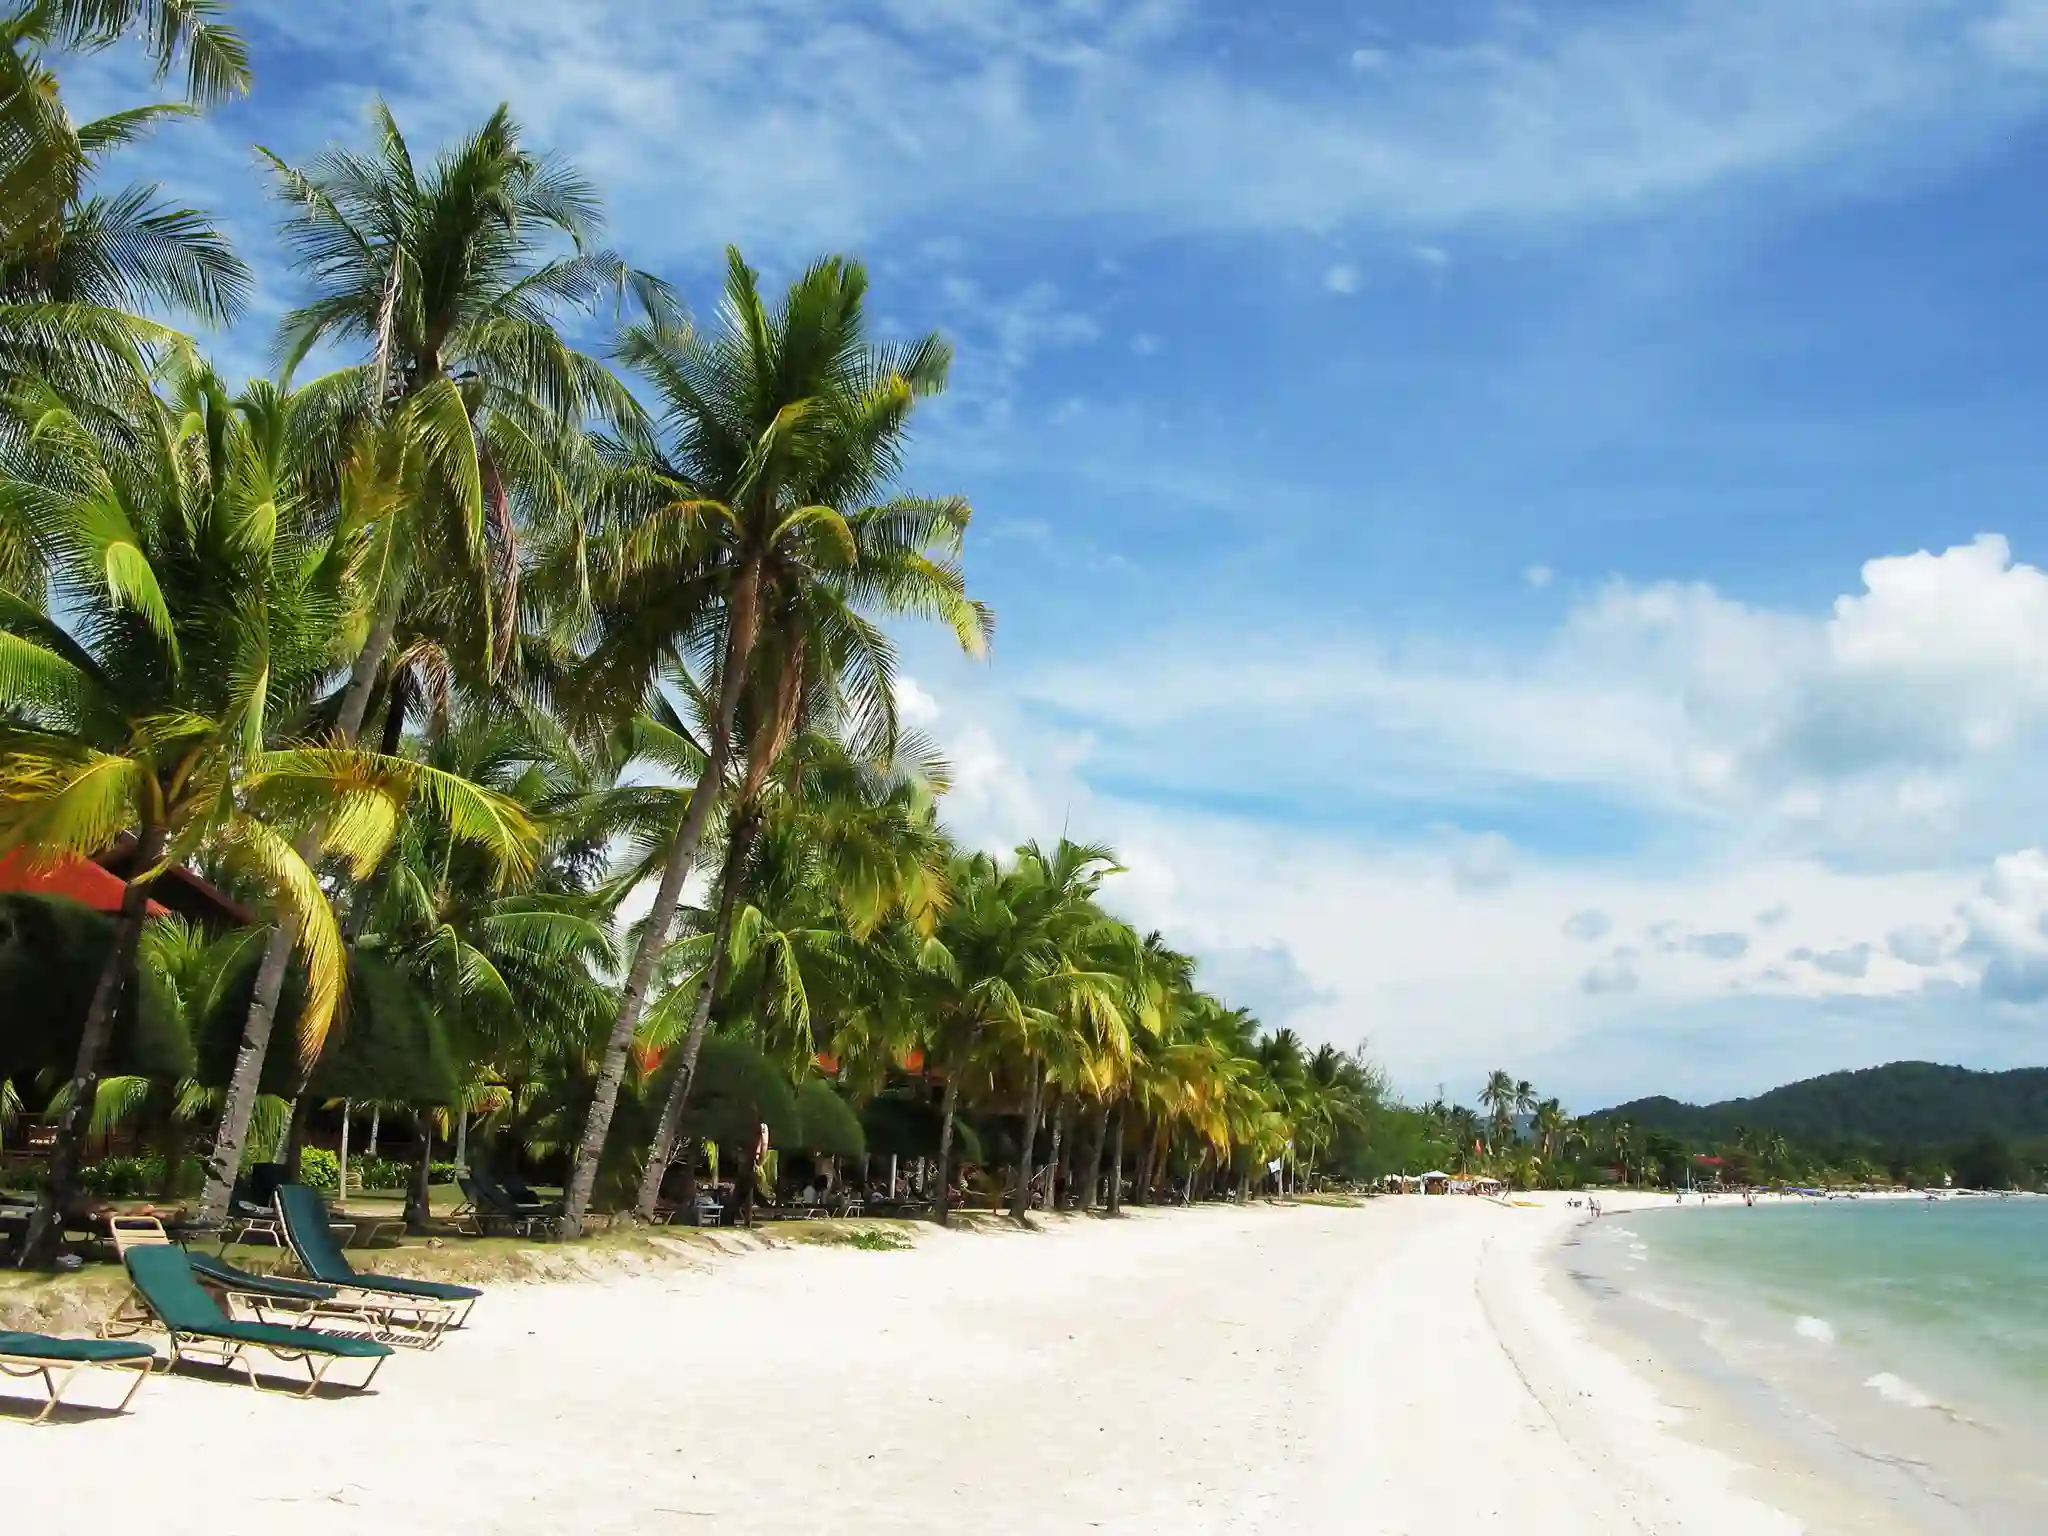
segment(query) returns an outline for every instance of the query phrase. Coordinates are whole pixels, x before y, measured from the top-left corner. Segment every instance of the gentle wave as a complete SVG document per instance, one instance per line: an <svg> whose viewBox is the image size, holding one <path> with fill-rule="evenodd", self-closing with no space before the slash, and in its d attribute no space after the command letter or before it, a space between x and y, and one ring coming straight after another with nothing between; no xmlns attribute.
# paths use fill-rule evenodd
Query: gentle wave
<svg viewBox="0 0 2048 1536"><path fill-rule="evenodd" d="M1912 1409L1927 1409L1941 1407L1936 1399L1906 1380L1890 1372L1880 1372L1867 1379L1864 1384L1886 1400Z"/></svg>
<svg viewBox="0 0 2048 1536"><path fill-rule="evenodd" d="M1799 1317L1794 1325L1794 1331L1801 1337L1821 1345L1833 1345L1838 1337L1835 1328L1827 1319L1815 1316L1807 1315Z"/></svg>

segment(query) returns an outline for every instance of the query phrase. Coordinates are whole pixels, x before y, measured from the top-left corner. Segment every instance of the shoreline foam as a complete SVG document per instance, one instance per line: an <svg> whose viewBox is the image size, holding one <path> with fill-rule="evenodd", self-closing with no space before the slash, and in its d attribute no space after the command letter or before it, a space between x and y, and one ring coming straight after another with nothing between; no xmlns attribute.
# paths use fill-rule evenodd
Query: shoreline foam
<svg viewBox="0 0 2048 1536"><path fill-rule="evenodd" d="M1968 1363L1914 1333L1907 1320L1874 1320L1860 1295L1828 1289L1824 1273L1786 1267L1824 1233L1798 1227L1799 1248L1756 1250L1770 1256L1770 1287L1751 1275L1742 1255L1770 1230L1731 1208L1707 1219L1743 1224L1743 1239L1706 1239L1698 1226L1666 1227L1667 1215L1634 1224L1637 1241L1647 1235L1654 1257L1647 1267L1631 1267L1630 1250L1613 1232L1587 1234L1570 1257L1570 1293L1594 1323L1645 1354L1683 1390L1712 1396L1725 1410L1700 1432L1752 1462L1771 1455L1854 1490L1914 1532L2041 1530L2047 1488L2027 1470L2039 1463L2043 1442L2025 1405L1972 1396ZM1870 1220L1815 1210L1812 1219ZM1788 1212L1770 1220L1806 1221Z"/></svg>

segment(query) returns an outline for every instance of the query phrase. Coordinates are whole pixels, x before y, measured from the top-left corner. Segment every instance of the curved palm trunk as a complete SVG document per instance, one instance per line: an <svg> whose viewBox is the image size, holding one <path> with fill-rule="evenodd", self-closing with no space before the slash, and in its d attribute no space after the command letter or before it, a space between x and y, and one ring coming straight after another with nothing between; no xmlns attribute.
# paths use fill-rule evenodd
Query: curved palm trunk
<svg viewBox="0 0 2048 1536"><path fill-rule="evenodd" d="M949 1224L949 1186L955 1121L958 1099L958 1070L949 1070L943 1097L941 1133L933 1198L933 1206L936 1223L943 1227Z"/></svg>
<svg viewBox="0 0 2048 1536"><path fill-rule="evenodd" d="M212 1151L207 1161L197 1220L201 1226L218 1224L225 1218L241 1163L289 962L297 937L294 925L282 920L270 929ZM355 743L370 705L378 672L395 632L403 583L395 583L351 672L337 723L337 738L343 746ZM324 829L317 826L302 834L295 848L300 858L310 863L317 856Z"/></svg>
<svg viewBox="0 0 2048 1536"><path fill-rule="evenodd" d="M1042 1062L1034 1062L1031 1072L1031 1085L1027 1100L1018 1158L1010 1204L1010 1214L1015 1220L1024 1221L1030 1202L1030 1186L1040 1107L1044 1070Z"/></svg>
<svg viewBox="0 0 2048 1536"><path fill-rule="evenodd" d="M1109 1162L1109 1184L1107 1194L1107 1214L1111 1217L1120 1216L1122 1207L1125 1103L1120 1099L1113 1107L1110 1113L1111 1133L1111 1150Z"/></svg>
<svg viewBox="0 0 2048 1536"><path fill-rule="evenodd" d="M669 856L622 992L571 1173L561 1228L564 1236L576 1236L586 1215L624 1076L628 1054L658 956L666 944L680 895L723 783L739 699L752 656L758 613L760 568L756 562L742 571L733 594L718 713L708 756Z"/></svg>
<svg viewBox="0 0 2048 1536"><path fill-rule="evenodd" d="M97 1092L118 1006L132 976L147 903L149 881L145 878L127 882L115 923L113 941L95 987L83 1025L66 1107L57 1129L44 1188L32 1214L19 1261L22 1268L47 1268L54 1262L62 1239L64 1213L78 1197L77 1180L96 1102ZM145 825L139 832L132 869L146 877L162 854L167 837L165 828Z"/></svg>
<svg viewBox="0 0 2048 1536"><path fill-rule="evenodd" d="M711 955L694 1001L692 1016L650 1150L636 1202L636 1212L645 1221L653 1218L684 1114L713 1003L724 972L738 894L738 874L754 829L751 817L736 827L729 843L721 876Z"/></svg>

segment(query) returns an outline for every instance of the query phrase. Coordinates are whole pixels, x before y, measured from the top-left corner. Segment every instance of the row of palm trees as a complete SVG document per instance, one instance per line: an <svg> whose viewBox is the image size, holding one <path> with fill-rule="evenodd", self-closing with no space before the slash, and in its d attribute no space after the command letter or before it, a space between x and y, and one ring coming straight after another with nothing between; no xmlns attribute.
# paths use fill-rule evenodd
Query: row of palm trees
<svg viewBox="0 0 2048 1536"><path fill-rule="evenodd" d="M1487 1173L1526 1188L1545 1184L1572 1188L1595 1178L1612 1178L1626 1184L1681 1187L1696 1177L1710 1179L1717 1170L1733 1182L1778 1182L1841 1173L1840 1183L1869 1170L1862 1164L1835 1166L1792 1145L1783 1134L1762 1128L1736 1127L1728 1139L1697 1150L1667 1131L1640 1125L1626 1114L1576 1118L1567 1114L1557 1098L1540 1096L1531 1083L1501 1069L1490 1072L1478 1096L1478 1110L1437 1100L1425 1113L1447 1147L1455 1168Z"/></svg>
<svg viewBox="0 0 2048 1536"><path fill-rule="evenodd" d="M858 263L821 259L772 299L735 251L714 318L693 324L672 287L603 246L599 199L573 166L529 149L507 109L428 158L379 104L370 147L267 162L303 302L281 321L279 377L233 389L165 319L212 326L240 314L251 274L205 214L165 205L154 187L95 193L103 157L155 123L249 88L244 49L212 0L15 0L0 94L0 847L46 862L132 840L131 875L95 974L26 1262L52 1254L95 1114L106 1115L103 1081L118 1022L156 966L195 1038L232 1040L213 1082L165 1091L210 1128L199 1214L218 1218L267 1114L289 1104L294 1147L351 1041L411 1039L404 1054L448 1058L456 1123L560 1151L571 1235L601 1197L652 1209L671 1159L690 1158L710 1119L699 1069L746 1051L793 1086L830 1074L837 1095L938 1094L938 1218L963 1112L1014 1117L1013 1211L1056 1164L1082 1204L1123 1192L1246 1190L1275 1161L1308 1171L1381 1101L1364 1063L1260 1028L1197 987L1191 960L1110 915L1100 901L1114 855L1065 841L1000 859L955 848L936 817L946 765L897 715L893 622L932 619L978 655L993 631L960 566L969 505L900 488L912 415L948 378L943 339L875 340ZM76 125L65 115L51 60L136 36L186 99ZM167 940L145 913L153 881L187 864L263 914L254 931Z"/></svg>

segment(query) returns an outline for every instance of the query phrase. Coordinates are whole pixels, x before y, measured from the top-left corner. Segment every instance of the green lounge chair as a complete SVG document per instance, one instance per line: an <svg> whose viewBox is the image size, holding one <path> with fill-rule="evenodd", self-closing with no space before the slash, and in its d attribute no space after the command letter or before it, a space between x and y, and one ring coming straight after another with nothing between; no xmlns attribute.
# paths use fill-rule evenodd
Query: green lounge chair
<svg viewBox="0 0 2048 1536"><path fill-rule="evenodd" d="M33 1333L0 1331L0 1375L24 1379L40 1377L49 1401L31 1423L44 1424L59 1405L63 1391L80 1370L91 1368L132 1370L136 1376L114 1412L124 1412L157 1362L156 1350L145 1344L128 1341L59 1338Z"/></svg>
<svg viewBox="0 0 2048 1536"><path fill-rule="evenodd" d="M404 1325L405 1318L424 1335L423 1342L433 1345L448 1328L462 1326L482 1291L463 1285L354 1271L332 1234L320 1194L305 1185L283 1185L276 1193L277 1209L287 1242L308 1279L346 1291L382 1298L394 1324Z"/></svg>
<svg viewBox="0 0 2048 1536"><path fill-rule="evenodd" d="M366 1390L393 1348L379 1340L231 1318L198 1279L189 1256L177 1247L152 1245L132 1248L124 1259L136 1291L170 1341L170 1361L173 1366L188 1355L215 1356L223 1366L241 1365L253 1387L267 1391L245 1351L261 1349L283 1360L303 1362L311 1379L298 1396L309 1397L321 1386L328 1371L339 1361L370 1359L375 1363L354 1390Z"/></svg>
<svg viewBox="0 0 2048 1536"><path fill-rule="evenodd" d="M336 1289L300 1280L246 1271L220 1258L188 1249L185 1253L194 1275L204 1287L227 1299L229 1315L234 1317L238 1306L254 1314L254 1321L308 1324L325 1316L359 1323L367 1310L342 1302ZM157 1217L116 1214L107 1221L117 1252L122 1259L135 1247L169 1245L173 1241ZM133 1288L99 1332L102 1338L124 1337L152 1327L154 1316Z"/></svg>

